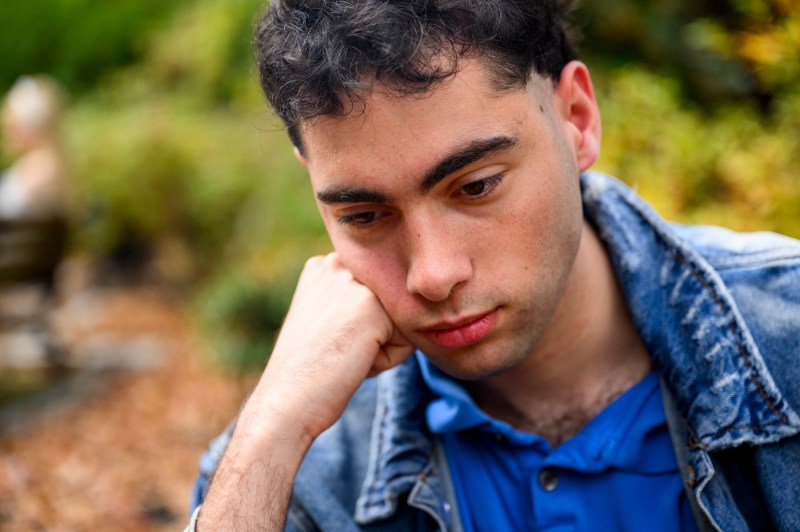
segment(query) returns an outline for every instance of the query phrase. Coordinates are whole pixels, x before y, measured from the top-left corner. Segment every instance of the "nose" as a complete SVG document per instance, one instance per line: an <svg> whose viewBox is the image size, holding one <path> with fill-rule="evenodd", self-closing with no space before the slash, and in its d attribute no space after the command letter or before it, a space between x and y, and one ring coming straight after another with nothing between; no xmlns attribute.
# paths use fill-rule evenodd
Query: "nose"
<svg viewBox="0 0 800 532"><path fill-rule="evenodd" d="M410 230L408 247L409 253L407 279L407 288L409 292L418 294L431 301L444 301L450 296L456 286L470 279L473 273L473 268L470 258L461 245L460 239L443 224L429 223L422 227Z"/></svg>

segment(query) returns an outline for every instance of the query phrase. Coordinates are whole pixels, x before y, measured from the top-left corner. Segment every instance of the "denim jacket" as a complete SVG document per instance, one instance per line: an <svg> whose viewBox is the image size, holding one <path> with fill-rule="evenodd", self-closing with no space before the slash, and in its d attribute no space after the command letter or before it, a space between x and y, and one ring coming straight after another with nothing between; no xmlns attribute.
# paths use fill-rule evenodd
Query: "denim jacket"
<svg viewBox="0 0 800 532"><path fill-rule="evenodd" d="M584 212L605 244L636 325L661 375L667 418L687 491L700 530L800 530L800 355L800 241L769 233L738 234L722 228L667 224L625 185L599 173L585 173L581 178ZM421 378L415 356L403 364L363 383L339 421L315 441L296 476L286 530L460 530L459 516L440 442L427 431L423 412L431 398ZM217 439L203 458L193 505L200 504L204 490L230 438L230 429Z"/></svg>

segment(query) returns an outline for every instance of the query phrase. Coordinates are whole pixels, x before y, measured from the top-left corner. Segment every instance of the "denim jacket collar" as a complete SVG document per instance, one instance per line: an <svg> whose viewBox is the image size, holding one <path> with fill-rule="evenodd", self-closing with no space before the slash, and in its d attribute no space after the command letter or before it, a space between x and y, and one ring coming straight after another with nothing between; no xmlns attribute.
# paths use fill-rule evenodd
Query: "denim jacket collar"
<svg viewBox="0 0 800 532"><path fill-rule="evenodd" d="M760 444L773 442L800 432L800 419L778 390L751 335L719 273L630 189L614 179L597 173L588 173L582 176L585 216L593 223L606 246L640 335L674 396L679 410L686 419L694 443L710 451L736 446L745 443Z"/></svg>
<svg viewBox="0 0 800 532"><path fill-rule="evenodd" d="M747 443L758 444L774 442L800 432L800 418L782 397L724 282L711 265L665 223L633 191L613 178L597 173L587 173L581 176L585 215L605 243L637 328L685 420L694 445L712 451ZM411 491L413 496L427 482L441 482L432 474L434 458L433 439L425 427L424 414L429 397L414 356L403 364L378 376L377 410L371 438L369 468L356 505L355 519L363 524L390 516L397 508L400 496ZM432 508L436 519L445 519L449 508Z"/></svg>

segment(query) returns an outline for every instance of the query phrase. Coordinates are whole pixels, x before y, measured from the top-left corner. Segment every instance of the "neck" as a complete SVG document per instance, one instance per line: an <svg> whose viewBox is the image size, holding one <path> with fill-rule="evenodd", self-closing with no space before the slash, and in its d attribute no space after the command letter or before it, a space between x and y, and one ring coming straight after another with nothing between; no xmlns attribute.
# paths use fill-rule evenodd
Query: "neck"
<svg viewBox="0 0 800 532"><path fill-rule="evenodd" d="M574 435L613 400L638 382L651 371L651 359L637 333L606 252L595 231L585 224L580 246L560 304L546 332L532 354L521 364L512 370L485 380L465 384L478 405L491 415L507 422L516 428L538 434L555 446Z"/></svg>

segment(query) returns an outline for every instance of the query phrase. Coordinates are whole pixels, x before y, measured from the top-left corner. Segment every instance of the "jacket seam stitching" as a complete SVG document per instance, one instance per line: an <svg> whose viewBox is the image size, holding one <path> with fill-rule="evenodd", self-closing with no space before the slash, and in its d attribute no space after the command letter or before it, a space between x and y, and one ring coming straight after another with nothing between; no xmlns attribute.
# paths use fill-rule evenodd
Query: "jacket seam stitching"
<svg viewBox="0 0 800 532"><path fill-rule="evenodd" d="M788 423L786 416L777 409L767 395L750 359L730 318L727 323L727 326L732 335L736 338L736 345L750 376L755 384L760 396L766 405L781 421L762 424L757 427L752 427L745 425L727 428L716 432L715 434L723 434L737 429L746 428L752 428L754 429L767 426L784 425ZM725 306L714 288L700 275L695 270L692 263L680 252L676 251L676 258L688 267L695 278L710 292L715 303L725 314L729 314Z"/></svg>

